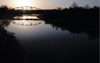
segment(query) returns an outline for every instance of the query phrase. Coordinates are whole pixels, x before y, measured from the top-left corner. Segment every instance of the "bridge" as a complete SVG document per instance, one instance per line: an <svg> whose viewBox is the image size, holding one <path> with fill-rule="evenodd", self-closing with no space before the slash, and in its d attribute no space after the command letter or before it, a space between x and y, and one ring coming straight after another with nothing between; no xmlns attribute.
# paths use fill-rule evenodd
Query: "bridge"
<svg viewBox="0 0 100 63"><path fill-rule="evenodd" d="M35 7L29 6L19 6L21 7L16 7L13 9L18 10L42 10L40 9Z"/></svg>

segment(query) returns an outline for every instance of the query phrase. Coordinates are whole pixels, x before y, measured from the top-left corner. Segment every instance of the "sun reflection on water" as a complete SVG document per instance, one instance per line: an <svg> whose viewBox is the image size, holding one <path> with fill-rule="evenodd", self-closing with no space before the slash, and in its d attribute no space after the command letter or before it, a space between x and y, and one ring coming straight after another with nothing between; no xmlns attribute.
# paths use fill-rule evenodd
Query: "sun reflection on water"
<svg viewBox="0 0 100 63"><path fill-rule="evenodd" d="M14 19L40 19L36 16L28 16L22 15L24 16L15 16Z"/></svg>

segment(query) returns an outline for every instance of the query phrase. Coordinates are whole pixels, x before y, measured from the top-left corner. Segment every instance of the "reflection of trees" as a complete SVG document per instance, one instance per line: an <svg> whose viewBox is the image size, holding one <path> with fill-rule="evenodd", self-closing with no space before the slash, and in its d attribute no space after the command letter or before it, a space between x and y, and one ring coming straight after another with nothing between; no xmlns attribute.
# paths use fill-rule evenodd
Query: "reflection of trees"
<svg viewBox="0 0 100 63"><path fill-rule="evenodd" d="M26 61L25 59L25 55L23 47L20 45L18 39L16 39L16 37L12 34L14 33L11 33L4 29L4 27L9 25L10 21L8 20L9 21L5 20L7 21L3 20L1 21L0 22L0 56L1 60L0 58L0 63L27 63L24 61Z"/></svg>
<svg viewBox="0 0 100 63"><path fill-rule="evenodd" d="M99 28L98 21L90 20L87 19L86 21L82 20L81 21L77 20L76 21L70 20L69 21L66 19L62 19L62 21L56 20L51 20L53 19L49 20L45 20L46 25L47 24L51 24L53 28L57 29L60 28L64 31L67 30L71 32L72 33L78 33L76 34L82 33L86 33L89 37L93 39L94 38L98 38L99 37L99 33L98 30L99 32L98 28L99 30L98 26ZM91 22L90 23L90 21L91 21Z"/></svg>
<svg viewBox="0 0 100 63"><path fill-rule="evenodd" d="M0 26L5 27L6 27L10 24L11 20L5 19L4 20L0 20Z"/></svg>

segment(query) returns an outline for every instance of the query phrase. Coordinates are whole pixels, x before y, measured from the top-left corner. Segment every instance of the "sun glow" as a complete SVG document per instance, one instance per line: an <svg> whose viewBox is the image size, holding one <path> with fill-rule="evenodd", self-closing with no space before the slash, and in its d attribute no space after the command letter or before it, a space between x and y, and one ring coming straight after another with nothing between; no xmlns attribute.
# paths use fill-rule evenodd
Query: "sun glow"
<svg viewBox="0 0 100 63"><path fill-rule="evenodd" d="M21 18L25 19L28 17L24 16Z"/></svg>
<svg viewBox="0 0 100 63"><path fill-rule="evenodd" d="M31 6L30 1L28 0L18 0L17 5L20 6Z"/></svg>

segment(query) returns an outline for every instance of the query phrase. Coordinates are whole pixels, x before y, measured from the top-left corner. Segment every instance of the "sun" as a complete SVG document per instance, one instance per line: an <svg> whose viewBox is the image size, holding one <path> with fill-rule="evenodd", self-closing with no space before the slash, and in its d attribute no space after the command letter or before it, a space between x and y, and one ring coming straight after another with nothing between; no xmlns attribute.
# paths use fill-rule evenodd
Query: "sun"
<svg viewBox="0 0 100 63"><path fill-rule="evenodd" d="M28 17L24 16L21 18L25 19Z"/></svg>
<svg viewBox="0 0 100 63"><path fill-rule="evenodd" d="M18 0L17 5L20 6L30 6L31 5L29 0Z"/></svg>

